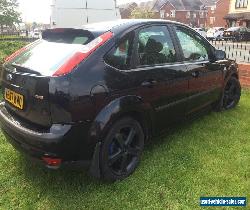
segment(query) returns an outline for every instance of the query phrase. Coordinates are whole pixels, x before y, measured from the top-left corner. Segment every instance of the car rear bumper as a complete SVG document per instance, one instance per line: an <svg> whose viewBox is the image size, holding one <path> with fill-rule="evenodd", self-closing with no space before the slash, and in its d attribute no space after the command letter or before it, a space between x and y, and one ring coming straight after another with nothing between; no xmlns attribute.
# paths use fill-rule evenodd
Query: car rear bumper
<svg viewBox="0 0 250 210"><path fill-rule="evenodd" d="M24 126L21 122L16 120L8 111L5 107L5 103L3 101L0 105L0 125L5 136L8 141L12 144L14 148L28 155L41 162L43 162L44 157L56 158L60 158L62 161L62 166L71 165L81 165L88 166L91 162L94 150L95 145L91 146L85 146L90 144L87 144L84 140L84 135L82 136L78 134L79 138L76 139L77 133L81 130L83 134L84 128L86 131L88 126L78 125L66 125L58 124L52 125L48 131L36 131L28 128Z"/></svg>

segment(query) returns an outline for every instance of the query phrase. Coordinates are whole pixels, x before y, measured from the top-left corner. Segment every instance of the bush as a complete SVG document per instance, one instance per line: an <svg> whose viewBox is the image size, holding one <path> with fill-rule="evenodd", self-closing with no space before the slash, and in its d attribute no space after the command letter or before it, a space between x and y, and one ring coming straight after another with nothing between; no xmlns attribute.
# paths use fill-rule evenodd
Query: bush
<svg viewBox="0 0 250 210"><path fill-rule="evenodd" d="M0 60L1 64L4 60L4 58L8 56L17 50L21 48L26 45L27 45L27 42L15 41L3 41L5 42L0 42Z"/></svg>
<svg viewBox="0 0 250 210"><path fill-rule="evenodd" d="M28 44L27 42L15 41L0 41L0 74L2 71L2 64L4 63L4 59L8 56L10 55L19 49Z"/></svg>

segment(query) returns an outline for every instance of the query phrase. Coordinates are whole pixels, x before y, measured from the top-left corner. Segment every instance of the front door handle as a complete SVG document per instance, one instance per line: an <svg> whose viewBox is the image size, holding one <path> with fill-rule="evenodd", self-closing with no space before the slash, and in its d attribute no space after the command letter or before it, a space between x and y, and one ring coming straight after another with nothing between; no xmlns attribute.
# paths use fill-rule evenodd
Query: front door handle
<svg viewBox="0 0 250 210"><path fill-rule="evenodd" d="M199 77L200 73L199 71L195 71L191 73L192 77L197 78Z"/></svg>
<svg viewBox="0 0 250 210"><path fill-rule="evenodd" d="M141 86L146 87L153 87L157 82L158 81L154 80L149 79L151 80L147 80L141 83Z"/></svg>

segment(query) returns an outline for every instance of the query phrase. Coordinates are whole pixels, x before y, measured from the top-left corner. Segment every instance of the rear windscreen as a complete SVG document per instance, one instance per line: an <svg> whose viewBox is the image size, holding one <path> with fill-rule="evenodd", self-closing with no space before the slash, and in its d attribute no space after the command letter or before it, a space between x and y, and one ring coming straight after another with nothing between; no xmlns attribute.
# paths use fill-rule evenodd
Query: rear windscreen
<svg viewBox="0 0 250 210"><path fill-rule="evenodd" d="M56 70L57 70L70 58L77 52L84 50L86 46L79 44L71 44L51 42L44 40L40 40L31 45L31 46L8 63L10 65L22 67L22 69L27 69L27 72L32 71L45 76L50 76L54 74Z"/></svg>
<svg viewBox="0 0 250 210"><path fill-rule="evenodd" d="M78 29L50 29L52 30L47 30L43 32L42 37L45 40L51 42L63 43L74 44L82 44L84 45L88 43L94 39L94 37L89 31Z"/></svg>

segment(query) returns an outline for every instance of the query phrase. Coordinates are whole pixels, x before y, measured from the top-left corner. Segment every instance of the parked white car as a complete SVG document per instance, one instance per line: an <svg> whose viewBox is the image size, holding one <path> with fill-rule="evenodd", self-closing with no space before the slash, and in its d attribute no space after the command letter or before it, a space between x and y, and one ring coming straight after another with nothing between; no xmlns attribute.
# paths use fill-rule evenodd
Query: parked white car
<svg viewBox="0 0 250 210"><path fill-rule="evenodd" d="M206 37L207 33L206 32L203 28L193 28L194 30L198 32L198 33L204 37Z"/></svg>
<svg viewBox="0 0 250 210"><path fill-rule="evenodd" d="M224 27L212 27L214 28L210 28L207 32L206 37L207 35L207 39L212 40L222 40L223 38L223 36L225 29Z"/></svg>
<svg viewBox="0 0 250 210"><path fill-rule="evenodd" d="M39 39L41 38L41 34L42 34L40 30L38 29L36 29L30 33L30 37L32 38Z"/></svg>

